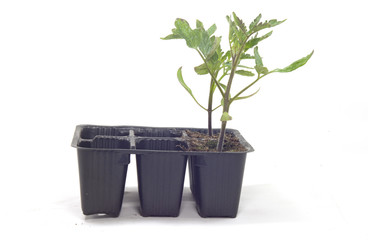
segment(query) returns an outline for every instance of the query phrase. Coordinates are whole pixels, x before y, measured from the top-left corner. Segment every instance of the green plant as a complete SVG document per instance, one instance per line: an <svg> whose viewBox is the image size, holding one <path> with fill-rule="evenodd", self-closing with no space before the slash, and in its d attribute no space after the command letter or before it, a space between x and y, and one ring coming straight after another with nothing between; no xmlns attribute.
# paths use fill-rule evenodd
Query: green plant
<svg viewBox="0 0 368 240"><path fill-rule="evenodd" d="M234 101L248 98L255 95L259 90L249 95L242 96L243 93L264 77L272 73L284 73L293 71L302 66L311 58L313 51L308 55L296 61L284 68L279 68L269 71L264 65L258 50L258 43L271 36L272 31L258 37L260 31L277 26L285 21L278 21L274 19L262 22L260 13L248 27L244 23L234 12L231 16L227 16L227 20L229 24L229 35L228 40L230 48L227 52L223 52L220 45L222 38L213 35L216 30L216 26L214 23L207 31L199 20L196 21L196 28L192 29L187 21L183 19L176 19L174 28L171 34L162 39L166 40L175 39L184 39L188 47L194 49L200 56L203 62L202 64L194 68L195 72L200 75L204 75L208 74L210 77L210 84L208 102L208 107L206 108L199 103L194 96L191 89L187 86L183 79L182 72L182 66L177 70L177 76L180 83L185 88L200 107L208 112L208 134L212 136L212 112L222 106L221 127L217 145L217 151L222 151L227 122L233 118L229 114L230 106ZM253 81L235 94L231 96L231 88L235 74L248 77L256 77ZM213 107L213 95L217 88L222 96L221 105ZM250 59L255 61L254 67L250 67L244 64L240 64L243 60L247 61ZM221 81L227 76L229 76L226 85ZM253 54L246 53L253 48Z"/></svg>

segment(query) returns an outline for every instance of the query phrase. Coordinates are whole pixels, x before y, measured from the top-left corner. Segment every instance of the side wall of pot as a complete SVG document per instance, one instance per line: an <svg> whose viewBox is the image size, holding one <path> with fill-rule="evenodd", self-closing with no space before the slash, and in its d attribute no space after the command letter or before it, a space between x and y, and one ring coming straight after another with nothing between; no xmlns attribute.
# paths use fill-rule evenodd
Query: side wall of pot
<svg viewBox="0 0 368 240"><path fill-rule="evenodd" d="M85 215L98 214L105 214L116 217L119 215L121 208L124 193L126 177L128 165L130 162L130 155L115 151L92 150L78 149L78 159L80 183L81 200L82 210Z"/></svg>
<svg viewBox="0 0 368 240"><path fill-rule="evenodd" d="M246 157L246 153L242 154L221 153L217 154L212 154L210 153L197 156L191 156L189 160L190 182L191 190L196 202L198 214L203 217L236 217L238 210L239 203L242 187L243 176Z"/></svg>
<svg viewBox="0 0 368 240"><path fill-rule="evenodd" d="M145 154L140 154L136 155L137 165L138 186L139 192L141 211L141 216L168 216L175 217L179 215L182 197L185 173L187 161L187 157L181 154L173 153L159 153Z"/></svg>

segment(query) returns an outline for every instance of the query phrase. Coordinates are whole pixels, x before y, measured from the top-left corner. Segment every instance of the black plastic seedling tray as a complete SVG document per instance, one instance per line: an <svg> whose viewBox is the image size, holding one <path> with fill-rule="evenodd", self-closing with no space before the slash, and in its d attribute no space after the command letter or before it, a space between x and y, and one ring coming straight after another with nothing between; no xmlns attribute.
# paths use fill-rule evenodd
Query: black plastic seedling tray
<svg viewBox="0 0 368 240"><path fill-rule="evenodd" d="M120 212L124 194L126 175L131 154L136 154L139 196L142 216L170 216L174 217L179 215L187 161L189 161L190 188L196 201L198 213L203 217L235 217L237 213L239 202L246 156L247 152L253 151L252 147L247 143L237 130L227 129L228 133L234 134L245 148L245 152L197 152L183 151L188 144L185 130L206 132L206 129L192 128L161 128L130 126L111 126L77 125L72 142L73 147L77 148L79 169L81 197L82 210L85 215L98 214L105 214L117 217ZM219 131L215 129L215 133Z"/></svg>

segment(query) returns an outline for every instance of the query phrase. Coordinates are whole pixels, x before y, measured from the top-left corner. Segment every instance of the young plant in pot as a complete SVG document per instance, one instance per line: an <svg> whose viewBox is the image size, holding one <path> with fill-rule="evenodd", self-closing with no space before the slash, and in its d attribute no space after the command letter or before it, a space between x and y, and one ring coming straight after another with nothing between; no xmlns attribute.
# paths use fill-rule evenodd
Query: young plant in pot
<svg viewBox="0 0 368 240"><path fill-rule="evenodd" d="M183 19L176 19L175 26L171 33L162 40L181 39L185 40L187 46L195 51L203 62L193 69L199 75L209 75L209 91L207 108L198 102L192 91L184 81L181 66L177 72L177 77L180 83L199 106L208 113L208 120L207 137L202 134L187 133L194 137L210 139L214 139L213 135L216 133L216 144L201 143L205 146L199 147L200 151L212 145L212 151L205 154L192 154L189 158L191 190L196 200L198 213L204 217L235 217L238 209L244 169L246 153L254 149L250 147L239 150L226 149L228 152L223 151L226 134L229 133L229 138L234 135L233 130L227 130L227 122L231 120L230 107L233 103L254 96L259 90L253 92L248 95L244 93L263 78L274 73L284 73L291 72L306 64L313 54L313 52L283 68L278 68L270 70L264 65L258 46L260 42L272 36L272 31L261 34L265 30L279 25L286 20L280 21L274 19L262 22L260 13L248 26L243 21L234 13L226 18L229 25L228 43L230 48L225 52L221 47L222 38L214 35L216 28L215 24L206 29L201 21L196 20L196 28L192 29L187 21ZM212 127L212 112L222 107L221 128L214 131ZM235 77L251 78L250 83L239 89L232 89ZM216 90L220 92L221 98L218 105L214 105L214 94ZM189 150L198 150L197 146L191 149L191 145L202 141L190 139L189 144Z"/></svg>
<svg viewBox="0 0 368 240"><path fill-rule="evenodd" d="M77 125L71 146L77 148L82 209L84 214L107 214L111 216L119 216L124 195L125 181L131 153L136 155L139 196L142 216L179 216L186 166L189 159L190 187L195 199L198 212L202 217L236 217L241 191L246 155L253 150L237 130L227 129L227 122L231 120L230 107L233 103L254 96L258 90L248 95L242 95L264 77L277 72L281 73L290 72L304 65L312 57L313 52L284 68L278 68L270 71L264 65L258 49L258 43L271 36L272 31L262 35L260 31L277 26L285 21L272 20L261 22L261 14L248 27L234 13L226 18L229 24L229 50L224 52L220 46L222 38L214 36L216 24L206 30L201 22L197 20L196 28L192 29L186 20L177 19L171 34L162 39L184 39L187 45L198 53L204 63L194 68L197 74L210 76L207 108L200 104L184 81L181 66L177 72L178 80L199 106L208 112L208 128L162 128L131 126L113 126ZM232 93L232 86L235 76L252 78L251 83ZM222 107L221 128L212 130L212 112ZM214 97L215 90L220 92L221 99L215 106ZM205 144L201 144L203 138L207 139Z"/></svg>

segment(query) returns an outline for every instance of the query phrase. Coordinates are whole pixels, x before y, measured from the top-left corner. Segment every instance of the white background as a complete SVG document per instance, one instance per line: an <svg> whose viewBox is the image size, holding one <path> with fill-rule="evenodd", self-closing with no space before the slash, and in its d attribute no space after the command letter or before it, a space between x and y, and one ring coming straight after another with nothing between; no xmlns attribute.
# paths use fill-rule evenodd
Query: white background
<svg viewBox="0 0 368 240"><path fill-rule="evenodd" d="M1 0L0 5L0 80L1 128L1 229L8 239L35 237L39 239L63 239L72 237L101 238L108 239L148 237L152 239L187 239L199 236L208 239L238 238L249 239L368 239L368 175L368 108L366 64L367 48L365 1L315 0L243 1L165 1L161 0L149 1L33 1ZM239 212L237 219L202 219L196 213L186 179L181 215L177 218L142 218L138 211L135 162L133 158L129 167L125 198L120 218L86 218L80 210L78 173L76 152L70 145L75 126L81 124L159 126L168 127L206 127L206 113L195 104L176 80L176 71L182 65L184 78L200 101L205 104L208 91L208 78L198 77L191 69L202 62L194 50L188 49L182 40L163 41L159 39L170 33L176 17L186 18L193 26L198 18L208 27L214 23L219 27L215 35L223 35L222 47L226 49L227 24L225 17L233 11L248 23L261 12L264 19L289 19L275 28L273 36L258 45L264 64L271 69L285 66L315 49L314 54L309 63L299 70L289 74L274 74L262 80L252 91L262 88L254 98L233 104L231 111L233 119L228 126L239 130L257 151L248 155ZM235 83L239 86L248 83L244 77L238 77ZM214 125L219 126L219 111L214 116Z"/></svg>

